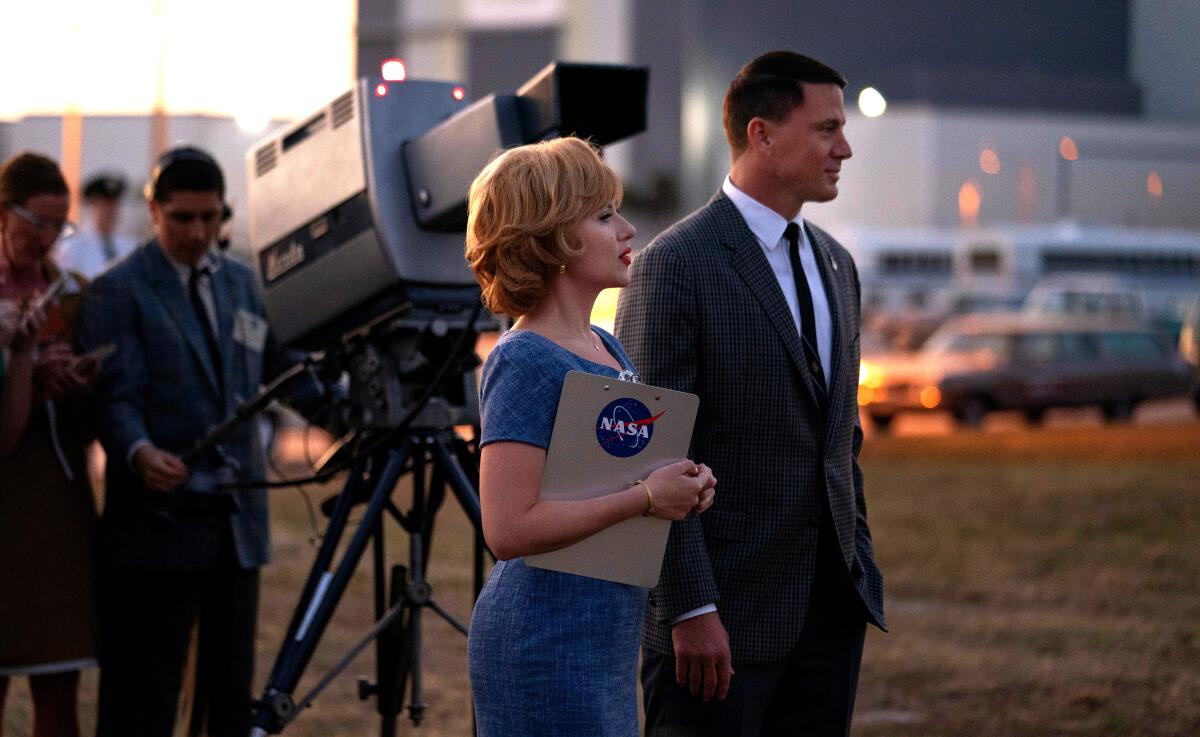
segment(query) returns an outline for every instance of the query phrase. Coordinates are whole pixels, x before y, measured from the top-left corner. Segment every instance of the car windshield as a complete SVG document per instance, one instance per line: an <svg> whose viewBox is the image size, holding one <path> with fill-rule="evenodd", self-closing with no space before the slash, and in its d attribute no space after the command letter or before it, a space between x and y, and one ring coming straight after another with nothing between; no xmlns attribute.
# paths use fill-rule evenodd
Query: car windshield
<svg viewBox="0 0 1200 737"><path fill-rule="evenodd" d="M929 338L924 347L924 351L931 355L955 355L983 353L998 361L1008 359L1010 340L1008 335L995 333L962 333L954 331L939 331Z"/></svg>

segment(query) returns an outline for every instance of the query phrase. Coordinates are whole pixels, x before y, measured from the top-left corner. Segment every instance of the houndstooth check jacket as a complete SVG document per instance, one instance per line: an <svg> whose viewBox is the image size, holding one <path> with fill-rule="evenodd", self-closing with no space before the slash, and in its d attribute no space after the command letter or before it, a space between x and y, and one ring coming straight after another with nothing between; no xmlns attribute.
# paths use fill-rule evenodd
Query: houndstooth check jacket
<svg viewBox="0 0 1200 737"><path fill-rule="evenodd" d="M826 495L846 567L873 623L885 630L882 577L875 562L857 456L862 442L857 403L859 364L859 282L851 255L825 232L809 225L809 233L827 288L833 323L833 350L828 421L822 422L795 325L777 281L758 242L731 201L720 192L709 203L656 238L633 262L630 286L621 292L615 331L646 383L699 394L700 404L690 457L711 467L718 482L715 506L700 516L673 524L659 585L651 591L644 627L644 646L659 653L672 654L670 619L713 601L729 634L733 662L754 663L783 659L802 632L816 560L823 499Z"/></svg>

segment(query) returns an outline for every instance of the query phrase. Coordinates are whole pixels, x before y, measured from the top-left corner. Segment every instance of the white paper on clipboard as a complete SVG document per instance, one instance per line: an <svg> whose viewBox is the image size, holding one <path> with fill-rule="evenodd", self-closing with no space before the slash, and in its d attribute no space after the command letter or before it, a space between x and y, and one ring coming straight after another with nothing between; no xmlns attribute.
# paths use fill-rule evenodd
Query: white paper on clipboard
<svg viewBox="0 0 1200 737"><path fill-rule="evenodd" d="M579 371L566 373L542 480L541 499L581 500L618 492L645 478L656 468L687 457L698 406L698 396ZM621 522L568 547L548 553L526 556L524 561L532 566L651 588L658 582L671 521L652 517L640 517Z"/></svg>

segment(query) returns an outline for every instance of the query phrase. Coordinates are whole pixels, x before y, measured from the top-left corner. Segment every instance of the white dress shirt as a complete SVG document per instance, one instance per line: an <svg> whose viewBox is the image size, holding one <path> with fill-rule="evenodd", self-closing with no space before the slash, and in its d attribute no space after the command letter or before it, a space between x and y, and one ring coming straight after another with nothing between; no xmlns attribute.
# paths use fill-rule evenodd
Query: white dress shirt
<svg viewBox="0 0 1200 737"><path fill-rule="evenodd" d="M722 187L723 191L736 207L759 242L779 284L795 323L798 335L802 335L801 319L787 240L783 236L788 223L782 216L738 189L727 175ZM800 229L800 259L812 297L817 345L828 390L828 378L831 374L832 340L832 316L813 248L801 217L798 213L794 219Z"/></svg>
<svg viewBox="0 0 1200 737"><path fill-rule="evenodd" d="M212 281L212 277L221 267L221 260L211 250L196 264L195 268L205 270L199 275L197 288L201 300L205 308L213 335L219 335ZM189 294L189 286L191 274L193 267L174 260L163 250L164 254L179 278L185 294Z"/></svg>
<svg viewBox="0 0 1200 737"><path fill-rule="evenodd" d="M127 236L114 234L110 238L115 253L113 261L106 260L104 249L103 238L98 231L88 227L65 239L56 246L55 259L61 268L76 272L91 280L108 266L123 258L137 246L135 240Z"/></svg>

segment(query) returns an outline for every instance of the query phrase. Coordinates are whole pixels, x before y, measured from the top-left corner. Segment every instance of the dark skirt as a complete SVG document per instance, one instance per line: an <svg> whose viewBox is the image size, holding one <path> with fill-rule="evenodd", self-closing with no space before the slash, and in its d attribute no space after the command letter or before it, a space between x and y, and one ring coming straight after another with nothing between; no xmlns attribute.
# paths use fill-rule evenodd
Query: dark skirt
<svg viewBox="0 0 1200 737"><path fill-rule="evenodd" d="M66 432L61 446L75 477L68 481L51 441L42 405L37 405L28 431L12 454L0 461L0 675L38 674L68 671L95 664L98 622L97 617L96 544L98 526L82 443L69 441Z"/></svg>

